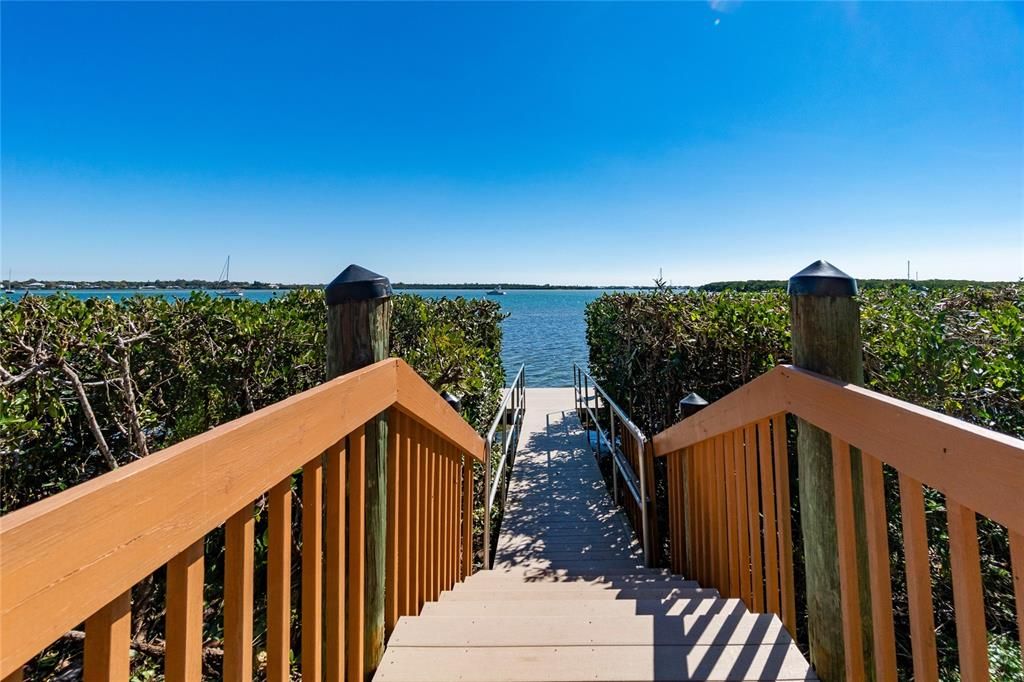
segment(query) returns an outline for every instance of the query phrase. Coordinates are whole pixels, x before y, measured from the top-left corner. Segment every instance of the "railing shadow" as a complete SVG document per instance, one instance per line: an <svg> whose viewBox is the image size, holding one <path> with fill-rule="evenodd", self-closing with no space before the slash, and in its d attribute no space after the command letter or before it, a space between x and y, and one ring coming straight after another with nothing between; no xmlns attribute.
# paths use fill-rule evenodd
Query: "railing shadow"
<svg viewBox="0 0 1024 682"><path fill-rule="evenodd" d="M506 513L501 530L495 568L505 568L548 561L551 569L574 568L581 562L618 560L639 567L639 544L622 515L612 502L591 452L586 448L582 430L576 417L571 411L549 413L545 430L531 433L522 444L508 492Z"/></svg>
<svg viewBox="0 0 1024 682"><path fill-rule="evenodd" d="M716 590L702 590L665 571L642 568L641 546L622 510L614 505L576 414L572 411L549 413L546 430L530 433L519 454L508 493L507 506L494 566L496 570L521 569L524 583L573 583L615 591L614 599L633 601L635 615L650 617L652 679L659 680L690 678L736 679L792 677L786 662L795 652L789 635L773 615L750 614L739 599L721 599Z"/></svg>

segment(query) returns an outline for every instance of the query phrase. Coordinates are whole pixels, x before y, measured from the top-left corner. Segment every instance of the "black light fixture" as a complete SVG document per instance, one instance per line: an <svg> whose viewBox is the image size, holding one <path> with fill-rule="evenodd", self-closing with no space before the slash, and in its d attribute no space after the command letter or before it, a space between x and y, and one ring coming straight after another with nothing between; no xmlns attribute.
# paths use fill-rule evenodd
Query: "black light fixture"
<svg viewBox="0 0 1024 682"><path fill-rule="evenodd" d="M461 402L460 398L453 394L448 391L444 391L439 395L457 412L461 412Z"/></svg>
<svg viewBox="0 0 1024 682"><path fill-rule="evenodd" d="M681 418L687 418L705 407L710 403L692 391L678 402L678 410Z"/></svg>

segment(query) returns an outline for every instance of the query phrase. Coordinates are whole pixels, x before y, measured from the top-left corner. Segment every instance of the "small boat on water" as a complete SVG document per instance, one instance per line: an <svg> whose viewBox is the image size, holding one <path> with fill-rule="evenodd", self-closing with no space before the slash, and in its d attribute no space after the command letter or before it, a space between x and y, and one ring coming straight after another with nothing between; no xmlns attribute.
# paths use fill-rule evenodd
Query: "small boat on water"
<svg viewBox="0 0 1024 682"><path fill-rule="evenodd" d="M497 287L487 292L487 295L506 295L507 292L503 290L499 284Z"/></svg>
<svg viewBox="0 0 1024 682"><path fill-rule="evenodd" d="M232 298L240 298L244 296L244 292L239 288L230 286L225 290L219 291L218 293L221 297ZM223 282L227 285L230 285L230 256L229 254L218 278L218 282Z"/></svg>
<svg viewBox="0 0 1024 682"><path fill-rule="evenodd" d="M9 269L8 277L5 285L4 294L13 294L17 292L13 289L11 285L12 277L12 269Z"/></svg>

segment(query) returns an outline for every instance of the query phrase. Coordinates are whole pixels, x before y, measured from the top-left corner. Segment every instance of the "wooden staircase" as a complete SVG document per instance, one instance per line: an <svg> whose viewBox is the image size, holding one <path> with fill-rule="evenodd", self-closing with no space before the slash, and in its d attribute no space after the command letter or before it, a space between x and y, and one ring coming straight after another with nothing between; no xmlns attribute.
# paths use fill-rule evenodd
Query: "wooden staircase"
<svg viewBox="0 0 1024 682"><path fill-rule="evenodd" d="M520 680L815 680L809 666L776 615L750 613L739 599L722 599L718 592L664 570L643 568L638 545L621 511L612 504L593 456L573 411L571 389L530 389L524 437L508 492L508 504L492 570L480 571L425 605L418 616L401 618L388 643L387 651L374 679L379 681Z"/></svg>

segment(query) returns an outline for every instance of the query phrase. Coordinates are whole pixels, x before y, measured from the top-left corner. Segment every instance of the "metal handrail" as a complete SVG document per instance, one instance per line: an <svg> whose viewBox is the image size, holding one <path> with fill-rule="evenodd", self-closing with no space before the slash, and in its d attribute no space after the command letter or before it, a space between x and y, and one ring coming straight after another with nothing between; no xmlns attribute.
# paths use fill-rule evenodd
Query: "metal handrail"
<svg viewBox="0 0 1024 682"><path fill-rule="evenodd" d="M600 451L602 439L607 444L613 463L612 471L613 479L613 499L618 503L618 482L620 474L630 494L641 510L641 536L645 562L650 566L648 508L650 501L646 492L645 461L644 455L649 441L643 433L586 370L574 362L574 395L578 411L585 411L594 425L597 436L596 449ZM616 421L636 442L638 455L639 473L635 472L618 445L615 435ZM595 413L599 393L609 409L609 433L605 434ZM592 409L590 390L591 385L594 390L593 400L594 404Z"/></svg>
<svg viewBox="0 0 1024 682"><path fill-rule="evenodd" d="M491 513L499 491L506 476L503 476L511 450L513 460L522 428L526 405L526 385L525 364L522 364L497 409L496 414L485 437L484 520L484 565L489 569L491 565ZM495 436L499 425L503 426L502 451L496 470L492 474L492 450ZM512 419L510 425L507 417L510 404L512 411Z"/></svg>

